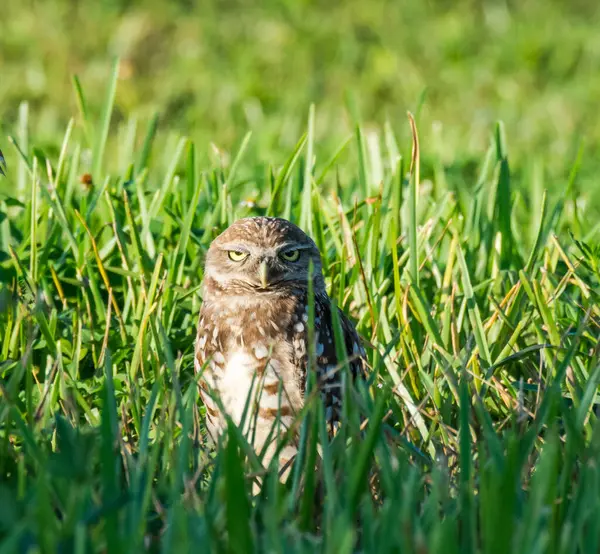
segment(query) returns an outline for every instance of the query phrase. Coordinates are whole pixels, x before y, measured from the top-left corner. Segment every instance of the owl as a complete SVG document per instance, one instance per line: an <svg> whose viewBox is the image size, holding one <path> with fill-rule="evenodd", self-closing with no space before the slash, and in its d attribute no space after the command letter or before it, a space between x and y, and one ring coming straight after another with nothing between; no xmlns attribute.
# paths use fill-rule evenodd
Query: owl
<svg viewBox="0 0 600 554"><path fill-rule="evenodd" d="M330 300L326 292L319 250L313 240L298 227L285 219L270 217L251 217L236 221L211 243L206 257L203 287L203 297L195 346L195 369L199 374L200 395L205 406L208 432L215 440L227 426L222 410L242 429L267 467L275 455L278 439L290 429L304 402L309 354L309 284L312 280L314 295L314 349L316 377L329 423L335 425L340 415L343 375L336 353ZM350 374L353 378L366 376L365 352L353 324L338 310ZM297 437L293 437L278 454L278 463L283 479L297 450Z"/></svg>

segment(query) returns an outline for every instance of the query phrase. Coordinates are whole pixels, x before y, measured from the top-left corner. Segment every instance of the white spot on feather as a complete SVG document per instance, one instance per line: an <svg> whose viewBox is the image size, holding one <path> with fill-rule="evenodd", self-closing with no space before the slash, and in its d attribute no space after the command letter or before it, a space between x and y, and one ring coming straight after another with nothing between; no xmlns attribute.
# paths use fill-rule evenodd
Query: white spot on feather
<svg viewBox="0 0 600 554"><path fill-rule="evenodd" d="M266 347L262 344L260 344L255 347L254 352L256 358L260 359L264 358L268 355L268 351Z"/></svg>
<svg viewBox="0 0 600 554"><path fill-rule="evenodd" d="M337 369L335 365L326 365L324 369L324 375L326 379L329 379L335 375Z"/></svg>

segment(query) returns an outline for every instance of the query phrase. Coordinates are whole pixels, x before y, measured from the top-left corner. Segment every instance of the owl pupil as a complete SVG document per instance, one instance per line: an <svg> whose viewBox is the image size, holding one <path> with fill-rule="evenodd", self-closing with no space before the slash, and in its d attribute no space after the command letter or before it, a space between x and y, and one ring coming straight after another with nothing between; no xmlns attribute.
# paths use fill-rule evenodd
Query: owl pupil
<svg viewBox="0 0 600 554"><path fill-rule="evenodd" d="M290 251L282 253L282 256L284 260L289 261L294 261L298 260L299 256L299 251L297 250L292 250L294 251Z"/></svg>

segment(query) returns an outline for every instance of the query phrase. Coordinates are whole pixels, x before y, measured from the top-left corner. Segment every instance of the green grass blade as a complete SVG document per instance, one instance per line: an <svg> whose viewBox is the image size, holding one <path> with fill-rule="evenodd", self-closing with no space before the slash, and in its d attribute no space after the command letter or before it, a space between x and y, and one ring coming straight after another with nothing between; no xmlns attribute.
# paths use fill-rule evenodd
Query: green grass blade
<svg viewBox="0 0 600 554"><path fill-rule="evenodd" d="M100 180L102 173L102 169L105 150L109 132L110 124L113 108L116 92L117 82L119 71L119 59L114 59L108 81L105 100L101 115L99 122L99 128L95 139L93 156L92 174L95 180Z"/></svg>

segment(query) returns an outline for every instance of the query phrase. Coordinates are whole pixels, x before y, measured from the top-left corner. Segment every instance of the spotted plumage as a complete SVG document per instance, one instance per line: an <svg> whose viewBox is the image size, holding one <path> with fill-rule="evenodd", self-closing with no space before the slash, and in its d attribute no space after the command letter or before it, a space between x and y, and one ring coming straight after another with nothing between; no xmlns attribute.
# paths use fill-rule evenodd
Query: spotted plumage
<svg viewBox="0 0 600 554"><path fill-rule="evenodd" d="M206 408L208 430L215 440L226 424L221 410L226 410L236 424L241 425L257 451L265 453L264 462L269 463L275 452L277 438L293 425L296 416L303 407L309 354L309 316L308 295L310 262L313 266L312 280L314 295L314 351L318 381L328 419L333 426L338 419L341 402L343 369L336 353L330 300L326 294L319 252L315 244L301 229L284 219L257 217L238 220L214 240L207 254L203 287L203 302L200 314L196 344L195 370L201 372L200 393ZM364 351L352 323L338 310L350 374L355 377L364 373ZM279 455L279 466L284 466L296 454L295 436L292 431L291 440Z"/></svg>

